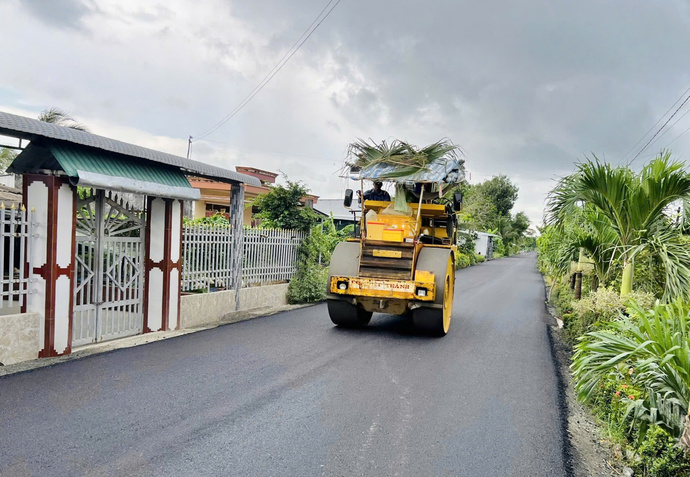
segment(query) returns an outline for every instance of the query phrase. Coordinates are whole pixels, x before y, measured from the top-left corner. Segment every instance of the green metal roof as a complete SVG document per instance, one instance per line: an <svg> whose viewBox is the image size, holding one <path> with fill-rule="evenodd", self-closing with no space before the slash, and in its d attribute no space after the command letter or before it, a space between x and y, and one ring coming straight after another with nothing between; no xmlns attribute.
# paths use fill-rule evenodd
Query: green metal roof
<svg viewBox="0 0 690 477"><path fill-rule="evenodd" d="M234 184L246 183L248 185L260 186L261 182L257 178L230 170L187 159L174 155L82 131L0 111L0 135L25 139L34 142L39 142L43 144L65 143L72 146L87 148L121 156L125 156L179 169L188 174L195 176L204 177Z"/></svg>
<svg viewBox="0 0 690 477"><path fill-rule="evenodd" d="M8 171L17 173L36 172L47 169L64 171L70 178L73 184L129 192L142 193L155 196L188 199L199 199L200 192L192 187L183 172L177 168L136 158L106 152L90 148L57 144L50 144L44 147L32 142L13 162Z"/></svg>

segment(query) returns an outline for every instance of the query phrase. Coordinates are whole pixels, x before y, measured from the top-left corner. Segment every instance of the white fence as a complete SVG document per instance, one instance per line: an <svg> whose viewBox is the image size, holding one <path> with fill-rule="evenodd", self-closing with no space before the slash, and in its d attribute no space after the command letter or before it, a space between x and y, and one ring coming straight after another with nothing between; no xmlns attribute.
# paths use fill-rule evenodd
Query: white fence
<svg viewBox="0 0 690 477"><path fill-rule="evenodd" d="M246 286L287 281L293 277L296 272L296 268L298 248L305 235L301 232L286 230L252 229L244 229L242 285Z"/></svg>
<svg viewBox="0 0 690 477"><path fill-rule="evenodd" d="M182 291L228 289L234 286L232 282L233 272L231 261L233 238L233 234L229 225L184 225L182 237L183 257ZM242 287L290 280L295 273L298 247L304 237L304 233L286 230L254 229L244 229L242 257Z"/></svg>
<svg viewBox="0 0 690 477"><path fill-rule="evenodd" d="M5 208L4 204L0 204L0 308L4 308L24 305L26 297L30 293L31 281L29 273L32 266L31 256L27 249L27 245L33 234L33 226L31 214L23 208L17 209L13 207L9 209Z"/></svg>
<svg viewBox="0 0 690 477"><path fill-rule="evenodd" d="M215 288L232 288L232 272L231 255L233 238L231 229L229 225L184 225L182 233L183 270L182 275L182 291L204 290L208 291Z"/></svg>

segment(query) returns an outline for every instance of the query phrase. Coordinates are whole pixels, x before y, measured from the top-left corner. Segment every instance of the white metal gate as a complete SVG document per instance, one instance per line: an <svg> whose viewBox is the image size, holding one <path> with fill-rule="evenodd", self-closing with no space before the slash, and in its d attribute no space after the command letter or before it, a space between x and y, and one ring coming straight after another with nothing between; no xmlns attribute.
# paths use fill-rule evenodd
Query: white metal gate
<svg viewBox="0 0 690 477"><path fill-rule="evenodd" d="M143 250L145 214L144 210L144 196L123 195L107 191L98 190L78 200L77 207L74 307L72 345L77 346L141 333L143 324L143 283L144 271Z"/></svg>

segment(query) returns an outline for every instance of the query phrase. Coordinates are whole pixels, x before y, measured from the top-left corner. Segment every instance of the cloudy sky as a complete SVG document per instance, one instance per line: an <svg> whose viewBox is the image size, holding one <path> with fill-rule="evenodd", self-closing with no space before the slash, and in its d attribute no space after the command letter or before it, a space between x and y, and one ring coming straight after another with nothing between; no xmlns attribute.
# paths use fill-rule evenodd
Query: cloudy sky
<svg viewBox="0 0 690 477"><path fill-rule="evenodd" d="M521 189L515 211L524 210L536 224L541 222L544 197L556 177L572 171L573 163L593 153L615 163L627 161L638 151L629 152L690 85L690 5L687 0L528 0L516 1L436 0L422 1L340 0L326 19L275 77L249 104L216 131L193 144L193 159L230 168L241 164L286 173L291 180L301 180L323 198L341 197L347 181L337 178L347 144L358 138L386 139L397 138L422 146L447 137L464 149L472 182L479 182L498 174L507 174ZM98 134L185 156L188 136L200 137L242 102L290 49L323 9L334 7L336 0L146 0L1 0L0 5L0 110L33 117L50 105L64 109ZM690 159L690 122L682 110L669 124L676 124L636 160L637 166L668 145L679 159Z"/></svg>

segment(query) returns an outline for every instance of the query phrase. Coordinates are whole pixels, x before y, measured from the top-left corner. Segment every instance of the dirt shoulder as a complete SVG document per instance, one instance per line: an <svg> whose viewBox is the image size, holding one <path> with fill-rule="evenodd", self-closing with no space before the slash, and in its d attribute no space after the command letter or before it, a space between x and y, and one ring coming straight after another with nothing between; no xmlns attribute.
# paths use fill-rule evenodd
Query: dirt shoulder
<svg viewBox="0 0 690 477"><path fill-rule="evenodd" d="M578 477L605 476L620 476L625 474L608 441L602 437L602 431L597 424L595 418L577 400L569 368L573 352L572 348L568 345L563 335L563 330L559 327L554 310L547 306L548 312L554 318L548 326L548 330L554 359L562 388L562 405L567 416L566 431L569 442L564 451L565 456L570 462L570 466L573 476Z"/></svg>

